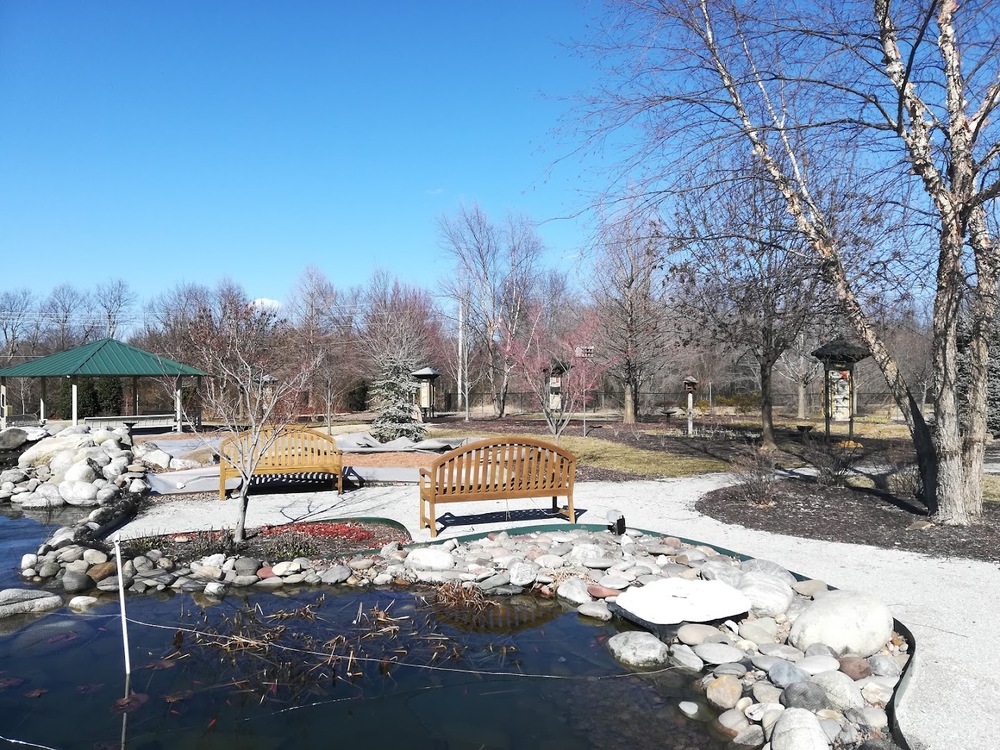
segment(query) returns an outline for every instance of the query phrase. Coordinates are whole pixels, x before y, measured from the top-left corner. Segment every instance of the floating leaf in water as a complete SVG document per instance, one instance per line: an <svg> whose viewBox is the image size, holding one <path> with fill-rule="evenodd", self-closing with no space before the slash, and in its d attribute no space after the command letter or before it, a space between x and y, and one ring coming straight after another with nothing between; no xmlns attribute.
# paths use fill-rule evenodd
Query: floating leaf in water
<svg viewBox="0 0 1000 750"><path fill-rule="evenodd" d="M45 688L37 688L25 692L24 696L28 698L37 698L49 691Z"/></svg>
<svg viewBox="0 0 1000 750"><path fill-rule="evenodd" d="M104 685L103 683L93 683L89 684L83 684L76 686L75 691L80 694L87 695L98 692L103 689Z"/></svg>
<svg viewBox="0 0 1000 750"><path fill-rule="evenodd" d="M158 659L150 662L144 665L143 668L156 670L169 669L177 666L177 661L170 659Z"/></svg>
<svg viewBox="0 0 1000 750"><path fill-rule="evenodd" d="M14 677L5 678L0 681L0 690L4 690L10 687L15 687L23 684L25 680L22 678Z"/></svg>
<svg viewBox="0 0 1000 750"><path fill-rule="evenodd" d="M133 692L127 697L116 699L114 706L114 711L121 713L130 713L135 711L147 702L149 695Z"/></svg>

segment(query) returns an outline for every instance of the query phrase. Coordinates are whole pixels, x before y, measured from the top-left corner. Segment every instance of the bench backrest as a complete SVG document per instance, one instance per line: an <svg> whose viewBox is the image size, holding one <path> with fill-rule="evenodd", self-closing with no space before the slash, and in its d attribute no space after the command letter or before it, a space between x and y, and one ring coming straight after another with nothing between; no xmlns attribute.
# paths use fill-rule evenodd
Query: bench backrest
<svg viewBox="0 0 1000 750"><path fill-rule="evenodd" d="M572 454L557 446L540 440L515 438L498 441L489 439L479 441L454 449L434 461L430 470L438 494L481 492L527 492L557 490L571 491L575 478L576 459Z"/></svg>
<svg viewBox="0 0 1000 750"><path fill-rule="evenodd" d="M334 437L307 428L287 427L276 432L272 429L262 430L256 445L252 444L253 434L249 431L226 438L220 445L220 464L227 466L239 465L243 457L253 450L258 458L256 466L260 470L290 468L326 463L339 452Z"/></svg>

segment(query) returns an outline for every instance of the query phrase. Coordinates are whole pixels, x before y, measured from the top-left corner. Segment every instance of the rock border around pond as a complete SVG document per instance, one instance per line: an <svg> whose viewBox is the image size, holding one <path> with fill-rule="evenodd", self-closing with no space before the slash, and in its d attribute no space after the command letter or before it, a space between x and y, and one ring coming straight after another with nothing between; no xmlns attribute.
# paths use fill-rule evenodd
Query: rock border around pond
<svg viewBox="0 0 1000 750"><path fill-rule="evenodd" d="M684 589L701 584L733 600L749 602L749 612L703 623L686 621L662 639L647 631L622 632L608 640L608 649L627 667L638 670L667 668L688 671L703 699L678 706L690 719L710 721L713 734L728 739L730 748L856 748L871 740L891 744L887 709L909 658L910 644L896 631L886 606L863 593L831 590L822 581L802 580L775 563L760 559L740 560L709 546L631 529L621 536L582 527L546 527L513 534L506 532L405 548L394 542L381 550L334 561L308 559L268 560L218 554L183 563L153 549L125 560L121 582L113 562L67 536L46 543L62 571L49 578L70 594L86 593L91 587L111 595L123 584L132 593L174 591L220 599L232 591L278 590L306 585L382 586L423 584L474 587L491 597L528 593L560 600L586 617L609 621L617 602L664 586L664 582L683 582ZM657 618L655 606L642 612ZM713 603L705 616L718 615ZM77 597L75 607L89 603Z"/></svg>

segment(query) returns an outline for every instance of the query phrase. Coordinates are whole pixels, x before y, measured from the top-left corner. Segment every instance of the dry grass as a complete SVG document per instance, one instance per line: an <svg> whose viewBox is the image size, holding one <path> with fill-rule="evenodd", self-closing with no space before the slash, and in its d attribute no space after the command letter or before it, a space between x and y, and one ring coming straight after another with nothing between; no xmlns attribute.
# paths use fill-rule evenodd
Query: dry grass
<svg viewBox="0 0 1000 750"><path fill-rule="evenodd" d="M627 472L650 477L682 477L728 470L728 465L723 461L707 458L686 456L672 453L666 450L651 450L636 448L617 442L598 438L562 435L559 445L574 454L581 465ZM451 429L447 430L435 429L432 437L466 437L482 434ZM490 433L489 437L504 438L514 438L549 439L543 435L522 433Z"/></svg>
<svg viewBox="0 0 1000 750"><path fill-rule="evenodd" d="M983 475L983 499L984 503L1000 503L1000 476L996 475Z"/></svg>

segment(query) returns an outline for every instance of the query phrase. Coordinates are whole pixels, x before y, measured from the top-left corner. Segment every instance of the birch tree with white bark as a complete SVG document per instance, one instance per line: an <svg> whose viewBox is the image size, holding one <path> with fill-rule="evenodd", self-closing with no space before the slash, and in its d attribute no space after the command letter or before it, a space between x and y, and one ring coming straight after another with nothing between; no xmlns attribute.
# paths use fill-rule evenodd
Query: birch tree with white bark
<svg viewBox="0 0 1000 750"><path fill-rule="evenodd" d="M937 523L970 524L982 516L982 469L986 438L987 369L1000 263L997 251L994 205L1000 190L1000 126L996 117L1000 94L1000 16L988 2L857 0L823 0L786 4L733 0L623 0L611 3L604 36L595 48L606 69L605 89L590 102L596 144L605 142L609 129L640 127L642 135L622 163L652 195L667 196L681 189L679 164L696 167L709 154L751 154L763 170L835 291L845 317L877 363L913 437L927 507ZM849 261L850 248L818 194L823 187L847 172L886 208L906 209L912 215L906 253L870 254L868 268L902 266L932 292L933 419L924 409L877 325L879 299L869 300L861 273ZM957 325L964 310L972 321L968 347L967 413L962 415L957 376Z"/></svg>

